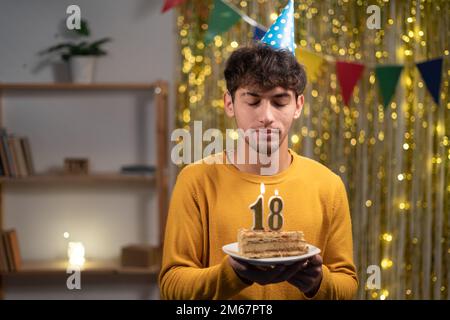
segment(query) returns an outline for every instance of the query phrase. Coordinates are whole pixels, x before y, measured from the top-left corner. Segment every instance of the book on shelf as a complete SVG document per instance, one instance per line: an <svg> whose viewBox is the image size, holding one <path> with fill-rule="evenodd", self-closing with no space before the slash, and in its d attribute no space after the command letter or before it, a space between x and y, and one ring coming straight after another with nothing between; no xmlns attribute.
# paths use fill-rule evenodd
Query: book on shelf
<svg viewBox="0 0 450 320"><path fill-rule="evenodd" d="M18 177L19 175L19 167L18 158L13 136L9 135L7 138L8 144L8 146L11 152L12 157L11 166L11 170L13 174L14 177Z"/></svg>
<svg viewBox="0 0 450 320"><path fill-rule="evenodd" d="M12 135L11 137L13 142L17 160L18 175L22 177L28 176L28 172L27 167L25 160L24 149L23 151L21 140L23 138Z"/></svg>
<svg viewBox="0 0 450 320"><path fill-rule="evenodd" d="M0 232L0 272L7 272L9 271L9 267L7 255L6 246L5 242L3 238L3 232Z"/></svg>
<svg viewBox="0 0 450 320"><path fill-rule="evenodd" d="M10 147L9 148L8 136L7 132L5 128L1 128L0 131L0 135L1 143L0 147L1 147L5 155L5 160L6 161L2 162L2 167L5 168L8 173L7 177L13 177L14 175L13 167L14 163L13 158Z"/></svg>
<svg viewBox="0 0 450 320"><path fill-rule="evenodd" d="M9 176L11 175L8 164L8 160L6 150L3 146L3 137L4 136L0 135L0 176Z"/></svg>
<svg viewBox="0 0 450 320"><path fill-rule="evenodd" d="M20 137L14 134L8 134L7 129L5 128L0 128L0 176L7 177L24 177L36 174L35 173L30 144L28 137Z"/></svg>
<svg viewBox="0 0 450 320"><path fill-rule="evenodd" d="M0 239L0 272L12 272L20 270L22 265L22 261L17 232L14 228L10 230L2 231Z"/></svg>
<svg viewBox="0 0 450 320"><path fill-rule="evenodd" d="M30 143L28 137L22 137L21 140L22 149L24 153L25 161L27 170L29 175L34 175L35 173L34 164L31 151Z"/></svg>

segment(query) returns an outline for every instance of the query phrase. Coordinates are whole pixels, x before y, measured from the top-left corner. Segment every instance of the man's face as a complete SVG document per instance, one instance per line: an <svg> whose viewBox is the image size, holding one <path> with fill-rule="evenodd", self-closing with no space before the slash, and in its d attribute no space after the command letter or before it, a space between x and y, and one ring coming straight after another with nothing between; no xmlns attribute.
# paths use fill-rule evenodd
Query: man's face
<svg viewBox="0 0 450 320"><path fill-rule="evenodd" d="M235 93L234 101L232 101L230 93L226 93L224 98L225 102L225 111L229 117L235 117L237 126L246 132L253 131L250 136L246 135L245 140L251 147L259 152L266 150L271 153L278 149L281 144L286 141L292 122L300 116L303 103L303 94L296 99L293 91L285 89L281 87L276 87L267 91L261 91L260 89L247 87L240 87Z"/></svg>

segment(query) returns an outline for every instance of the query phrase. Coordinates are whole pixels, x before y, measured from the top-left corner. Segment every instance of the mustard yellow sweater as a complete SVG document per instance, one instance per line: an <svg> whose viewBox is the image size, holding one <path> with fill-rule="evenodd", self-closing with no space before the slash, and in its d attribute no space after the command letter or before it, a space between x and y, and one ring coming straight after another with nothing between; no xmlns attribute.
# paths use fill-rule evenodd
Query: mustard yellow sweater
<svg viewBox="0 0 450 320"><path fill-rule="evenodd" d="M260 182L264 183L266 187L264 198L264 216L263 223L267 228L268 200L277 188L284 202L283 216L284 220L283 230L304 230L306 241L320 248L323 259L323 278L318 292L313 299L351 299L356 291L358 283L353 258L351 221L345 187L340 178L320 163L298 155L290 149L293 159L288 169L272 176L262 176L242 172L230 164L208 164L202 163L189 165L180 172L171 199L165 235L162 268L159 278L162 299L307 299L300 290L287 282L263 286L256 284L249 285L240 280L228 262L227 257L222 250L222 246L237 241L237 231L241 228L251 228L253 224L253 214L248 207L255 201L260 192ZM222 153L215 156L222 158Z"/></svg>

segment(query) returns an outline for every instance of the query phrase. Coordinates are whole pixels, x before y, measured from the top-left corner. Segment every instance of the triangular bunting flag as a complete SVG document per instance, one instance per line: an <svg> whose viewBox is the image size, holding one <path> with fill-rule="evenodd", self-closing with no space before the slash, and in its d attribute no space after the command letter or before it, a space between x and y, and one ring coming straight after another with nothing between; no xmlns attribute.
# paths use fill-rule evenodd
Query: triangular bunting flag
<svg viewBox="0 0 450 320"><path fill-rule="evenodd" d="M442 67L443 57L431 60L416 64L417 68L418 68L425 83L436 104L439 104L440 98L440 89L442 77Z"/></svg>
<svg viewBox="0 0 450 320"><path fill-rule="evenodd" d="M312 81L316 81L319 74L320 68L324 60L321 56L318 55L297 46L296 51L296 55L298 62L304 65L306 73L307 73L307 79Z"/></svg>
<svg viewBox="0 0 450 320"><path fill-rule="evenodd" d="M253 40L258 41L262 39L266 32L267 31L257 26L255 26L254 29L253 36Z"/></svg>
<svg viewBox="0 0 450 320"><path fill-rule="evenodd" d="M375 71L376 76L380 93L382 97L384 107L386 107L390 102L395 91L403 66L397 65L389 65L391 66L385 65L387 66L376 66Z"/></svg>
<svg viewBox="0 0 450 320"><path fill-rule="evenodd" d="M337 76L342 92L343 99L345 104L348 104L354 88L357 82L361 76L364 69L364 65L360 64L340 61L336 61L336 70Z"/></svg>
<svg viewBox="0 0 450 320"><path fill-rule="evenodd" d="M275 22L271 26L267 32L264 36L261 41L276 49L288 49L293 55L296 46L294 36L294 5L293 0L289 0L288 4L285 7L280 14Z"/></svg>
<svg viewBox="0 0 450 320"><path fill-rule="evenodd" d="M162 10L162 14L163 13L180 4L186 0L165 0Z"/></svg>
<svg viewBox="0 0 450 320"><path fill-rule="evenodd" d="M208 44L212 41L215 36L224 32L228 30L242 18L238 13L225 3L221 0L214 0L214 7L210 13L208 23L208 30L205 36L205 43Z"/></svg>

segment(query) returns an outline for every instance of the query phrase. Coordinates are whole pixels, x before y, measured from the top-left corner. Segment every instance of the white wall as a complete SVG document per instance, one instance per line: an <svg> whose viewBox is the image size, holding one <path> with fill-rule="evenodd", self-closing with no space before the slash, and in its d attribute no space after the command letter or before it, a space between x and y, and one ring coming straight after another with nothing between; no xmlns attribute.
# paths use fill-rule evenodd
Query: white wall
<svg viewBox="0 0 450 320"><path fill-rule="evenodd" d="M66 1L0 0L0 82L51 82L55 80L52 64L44 62L36 53L64 39L55 36L65 17L67 5L74 4L80 5L82 17L88 19L95 40L105 36L112 37L114 41L105 45L108 55L99 59L95 77L97 82L150 82L161 78L170 82L172 92L175 71L176 29L174 12L160 13L162 1L150 0L102 0ZM121 165L145 161L154 164L156 160L153 103L152 95L132 91L28 92L9 92L3 95L3 124L9 132L29 137L37 173L62 167L64 157L89 157L92 171L118 171ZM18 232L23 260L65 258L67 241L61 236L64 231L70 232L72 240L82 241L86 247L87 258L111 258L119 256L121 245L143 241L154 244L158 243L156 199L151 189L130 185L77 185L72 187L53 184L38 186L4 186L4 228L15 228ZM136 299L145 297L158 298L157 288L142 284L140 280L127 281L112 279L96 283L94 279L79 292L68 292L64 283L39 284L39 289L22 279L6 281L6 297L14 299L37 298Z"/></svg>

